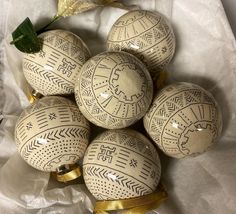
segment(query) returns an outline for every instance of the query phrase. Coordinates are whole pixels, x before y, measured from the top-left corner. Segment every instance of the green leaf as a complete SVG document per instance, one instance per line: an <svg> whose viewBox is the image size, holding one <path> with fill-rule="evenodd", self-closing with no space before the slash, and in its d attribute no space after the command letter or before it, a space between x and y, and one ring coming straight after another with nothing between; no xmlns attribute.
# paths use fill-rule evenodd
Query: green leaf
<svg viewBox="0 0 236 214"><path fill-rule="evenodd" d="M40 40L37 36L37 34L32 23L28 17L16 28L16 29L12 34L13 41L9 44L14 44L16 48L22 52L27 53L35 53L40 51L41 50L41 46L42 44Z"/></svg>

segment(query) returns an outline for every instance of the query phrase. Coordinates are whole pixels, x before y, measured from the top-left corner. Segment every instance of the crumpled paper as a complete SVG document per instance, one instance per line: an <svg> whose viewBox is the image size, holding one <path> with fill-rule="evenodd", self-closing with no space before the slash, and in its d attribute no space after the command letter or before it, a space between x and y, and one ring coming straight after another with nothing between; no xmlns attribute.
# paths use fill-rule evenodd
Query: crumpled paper
<svg viewBox="0 0 236 214"><path fill-rule="evenodd" d="M163 170L162 176L163 182L169 193L169 199L157 211L153 211L149 213L168 214L214 214L219 213L234 214L236 209L236 141L236 83L236 43L226 17L220 0L200 0L196 1L182 0L131 0L122 2L131 5L135 4L144 9L159 11L169 18L173 25L177 40L177 49L173 60L168 68L170 78L168 82L179 81L189 81L200 85L212 93L220 105L223 113L224 123L223 135L216 147L203 155L193 158L178 160L161 155ZM21 65L22 54L9 44L11 38L10 34L21 21L28 15L39 29L56 13L57 1L52 0L48 1L26 0L20 2L16 0L0 0L0 109L2 121L0 125L0 212L10 214L28 214L35 213L40 214L65 213L72 214L76 213L85 214L92 212L94 199L84 185L75 184L68 186L51 180L48 173L40 172L27 165L18 154L14 142L14 125L20 113L29 103L21 88L26 83L22 74ZM79 35L88 45L93 55L105 50L105 42L108 31L117 18L126 12L118 8L101 8L61 20L52 27L67 29Z"/></svg>

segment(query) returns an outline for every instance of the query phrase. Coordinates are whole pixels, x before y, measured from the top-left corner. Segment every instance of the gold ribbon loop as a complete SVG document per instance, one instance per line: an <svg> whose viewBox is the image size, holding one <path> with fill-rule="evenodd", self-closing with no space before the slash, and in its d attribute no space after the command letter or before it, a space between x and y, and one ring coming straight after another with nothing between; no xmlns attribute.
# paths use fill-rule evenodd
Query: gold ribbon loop
<svg viewBox="0 0 236 214"><path fill-rule="evenodd" d="M101 201L97 201L95 206L94 213L95 214L108 214L109 211L113 211L122 210L122 214L143 214L147 212L148 211L153 210L159 207L161 203L167 199L168 198L168 194L167 193L162 185L160 185L156 191L150 194L134 198L118 200Z"/></svg>
<svg viewBox="0 0 236 214"><path fill-rule="evenodd" d="M78 178L82 175L80 167L76 165L72 165L71 167L71 171L63 173L63 174L55 172L52 172L52 174L56 179L57 181L66 183L66 182L74 180Z"/></svg>

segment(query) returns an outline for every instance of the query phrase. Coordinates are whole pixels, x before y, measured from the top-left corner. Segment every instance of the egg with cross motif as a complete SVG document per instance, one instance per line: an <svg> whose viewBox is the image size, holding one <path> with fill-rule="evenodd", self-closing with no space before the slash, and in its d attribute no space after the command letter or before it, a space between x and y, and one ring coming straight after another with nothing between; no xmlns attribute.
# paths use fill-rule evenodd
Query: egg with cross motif
<svg viewBox="0 0 236 214"><path fill-rule="evenodd" d="M151 193L156 190L160 179L161 169L159 156L156 149L152 144L145 136L138 132L130 129L122 129L118 130L112 130L106 131L97 136L91 143L87 149L83 161L83 169L85 184L89 190L97 200L107 200L124 199L146 195Z"/></svg>
<svg viewBox="0 0 236 214"><path fill-rule="evenodd" d="M85 44L80 37L68 31L62 30L53 30L42 33L38 36L42 41L42 48L39 53L31 54L24 54L23 61L23 72L26 79L33 89L43 95L53 95L72 94L74 91L74 85L83 64L90 58L90 54L89 50Z"/></svg>
<svg viewBox="0 0 236 214"><path fill-rule="evenodd" d="M207 91L201 87L191 83L182 82L178 83L175 83L165 87L158 93L144 118L144 126L147 132L154 141L164 153L172 157L179 158L195 156L205 152L215 144L219 138L222 130L222 115L219 107L213 96Z"/></svg>
<svg viewBox="0 0 236 214"><path fill-rule="evenodd" d="M79 110L76 104L66 98L55 96L48 96L36 101L22 112L15 126L15 140L19 153L26 162L33 167L42 171L59 171L60 167L77 163L80 158L82 158L89 142L90 129L89 122L87 121Z"/></svg>
<svg viewBox="0 0 236 214"><path fill-rule="evenodd" d="M133 124L143 117L150 105L153 97L153 83L150 75L147 69L140 60L128 53L124 52L103 52L91 58L84 64L82 68L75 86L75 98L80 110L88 120L98 126L109 129L125 128Z"/></svg>
<svg viewBox="0 0 236 214"><path fill-rule="evenodd" d="M125 51L135 55L137 57L146 65L152 76L154 76L167 65L168 65L173 57L175 50L175 38L172 27L167 19L161 14L157 12L153 12L144 10L133 10L135 11L130 11L119 18L113 25L109 33L107 40L107 46L108 50L113 51Z"/></svg>

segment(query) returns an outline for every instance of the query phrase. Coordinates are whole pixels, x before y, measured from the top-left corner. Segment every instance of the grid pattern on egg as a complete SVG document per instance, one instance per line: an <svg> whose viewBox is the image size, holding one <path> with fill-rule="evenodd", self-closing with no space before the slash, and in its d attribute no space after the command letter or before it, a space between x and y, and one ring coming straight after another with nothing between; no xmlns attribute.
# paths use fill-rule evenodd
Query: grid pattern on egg
<svg viewBox="0 0 236 214"><path fill-rule="evenodd" d="M145 195L154 191L158 184L160 177L161 170L159 157L154 147L145 137L138 133L130 130L125 132L118 130L118 134L111 131L104 133L94 140L87 150L84 159L83 167L85 182L88 188L97 199L102 200L127 198L132 197L136 197L141 195ZM104 188L100 188L102 184Z"/></svg>
<svg viewBox="0 0 236 214"><path fill-rule="evenodd" d="M15 136L18 149L23 158L31 165L36 168L45 171L54 171L60 164L75 163L84 153L88 143L89 133L89 124L83 116L76 105L64 98L50 97L44 97L25 110L21 115L17 123Z"/></svg>
<svg viewBox="0 0 236 214"><path fill-rule="evenodd" d="M88 119L98 125L102 124L103 127L110 128L121 128L130 125L142 117L147 110L151 102L153 90L152 81L145 67L134 57L129 54L123 52L123 53L108 52L95 56L84 65L79 76L79 82L75 89L75 96L80 109ZM124 84L126 76L130 74L131 75L130 82Z"/></svg>
<svg viewBox="0 0 236 214"><path fill-rule="evenodd" d="M155 99L149 111L144 118L144 126L151 137L163 151L172 156L180 158L184 157L187 155L196 155L199 153L195 153L186 147L190 144L191 139L199 129L208 133L207 137L209 137L211 142L207 148L202 147L206 150L213 144L220 134L222 128L220 124L221 122L221 116L219 112L219 109L212 96L201 88L195 85L187 83L177 83L167 87L160 92ZM199 131L198 134L202 134Z"/></svg>
<svg viewBox="0 0 236 214"><path fill-rule="evenodd" d="M68 94L73 93L74 89L74 84L78 75L78 73L82 66L85 62L90 56L89 52L85 45L80 38L73 34L69 32L58 30L50 31L42 34L43 41L43 45L42 49L39 53L31 54L25 54L23 61L23 68L24 74L27 80L32 86L36 90L40 92L44 95L64 94Z"/></svg>
<svg viewBox="0 0 236 214"><path fill-rule="evenodd" d="M154 72L158 68L162 68L169 63L173 56L175 49L175 37L172 28L162 15L148 11L131 11L124 15L116 21L111 30L108 36L107 45L109 50L121 50L126 51L133 54L146 64L150 72Z"/></svg>

